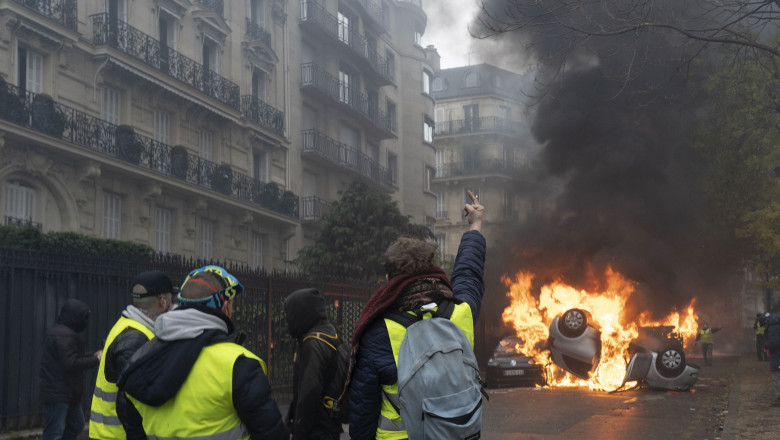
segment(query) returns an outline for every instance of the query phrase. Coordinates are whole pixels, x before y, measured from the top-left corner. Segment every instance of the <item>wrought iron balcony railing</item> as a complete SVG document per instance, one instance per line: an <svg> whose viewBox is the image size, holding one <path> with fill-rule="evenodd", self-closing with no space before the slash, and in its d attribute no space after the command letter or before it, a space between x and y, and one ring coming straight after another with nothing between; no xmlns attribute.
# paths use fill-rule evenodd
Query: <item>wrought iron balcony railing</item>
<svg viewBox="0 0 780 440"><path fill-rule="evenodd" d="M33 222L31 218L22 218L11 216L6 215L4 218L4 223L6 226L25 227L31 227L36 228L38 231L42 231L42 224L37 222Z"/></svg>
<svg viewBox="0 0 780 440"><path fill-rule="evenodd" d="M228 197L255 203L262 207L292 217L298 218L298 196L289 191L281 191L275 183L266 183L232 170L229 165L220 165L202 158L181 146L173 147L137 133L130 126L118 126L75 109L53 101L50 97L21 90L17 87L0 81L0 118L76 145L120 159L133 165L153 170L186 182L214 190Z"/></svg>
<svg viewBox="0 0 780 440"><path fill-rule="evenodd" d="M329 36L345 45L362 59L367 62L372 69L388 82L394 81L394 72L391 71L390 65L385 58L379 54L376 48L368 44L368 40L350 25L345 25L339 21L338 17L332 15L322 6L313 0L303 0L301 4L301 21L314 23Z"/></svg>
<svg viewBox="0 0 780 440"><path fill-rule="evenodd" d="M323 199L317 196L305 196L301 198L301 220L310 221L315 221L320 220L331 212L332 208L332 205Z"/></svg>
<svg viewBox="0 0 780 440"><path fill-rule="evenodd" d="M246 33L249 37L254 39L268 46L272 45L271 44L271 34L257 23L247 17L246 22L247 29Z"/></svg>
<svg viewBox="0 0 780 440"><path fill-rule="evenodd" d="M14 0L15 2L23 5L50 19L55 21L70 29L77 31L78 21L77 0Z"/></svg>
<svg viewBox="0 0 780 440"><path fill-rule="evenodd" d="M110 19L108 13L92 15L93 23L93 43L98 46L107 45L116 49L188 85L201 92L222 102L235 110L239 110L240 104L240 89L238 85L214 72L203 65L166 46L156 39L118 19Z"/></svg>
<svg viewBox="0 0 780 440"><path fill-rule="evenodd" d="M383 187L391 187L390 175L388 169L380 165L376 161L365 154L333 139L316 130L311 129L302 131L303 139L303 153L314 153L331 161L331 162L352 170L365 177L369 178L375 183Z"/></svg>
<svg viewBox="0 0 780 440"><path fill-rule="evenodd" d="M383 29L386 30L388 26L387 19L382 7L381 2L374 0L354 0L361 5L371 19Z"/></svg>
<svg viewBox="0 0 780 440"><path fill-rule="evenodd" d="M496 117L482 117L468 119L436 122L435 127L435 136L441 136L462 134L475 133L495 132L510 133L519 133L522 129L522 125L518 122Z"/></svg>
<svg viewBox="0 0 780 440"><path fill-rule="evenodd" d="M377 101L363 94L347 83L339 81L338 79L330 75L327 71L312 63L306 63L301 65L301 87L313 87L326 96L331 99L347 106L371 122L375 127L393 135L394 131L386 112L379 110Z"/></svg>
<svg viewBox="0 0 780 440"><path fill-rule="evenodd" d="M224 4L223 0L195 0L199 3L208 9L220 15L220 16L224 17Z"/></svg>
<svg viewBox="0 0 780 440"><path fill-rule="evenodd" d="M280 135L284 135L284 113L261 100L250 95L245 95L241 97L241 109L242 115L245 119L250 121L257 125L268 129Z"/></svg>
<svg viewBox="0 0 780 440"><path fill-rule="evenodd" d="M492 160L479 160L470 162L437 164L436 169L436 173L435 178L465 176L479 174L512 174L529 169L527 165L514 162L494 159Z"/></svg>

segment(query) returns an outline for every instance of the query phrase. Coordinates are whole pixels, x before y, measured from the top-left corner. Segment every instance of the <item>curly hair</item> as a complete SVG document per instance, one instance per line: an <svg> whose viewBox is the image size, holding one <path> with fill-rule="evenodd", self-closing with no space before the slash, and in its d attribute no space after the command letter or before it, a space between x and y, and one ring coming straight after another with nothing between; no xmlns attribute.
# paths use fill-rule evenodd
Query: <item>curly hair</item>
<svg viewBox="0 0 780 440"><path fill-rule="evenodd" d="M434 260L437 249L435 245L414 237L406 236L402 236L389 245L385 253L385 258L384 267L389 279L401 274L418 275L431 271L430 270L434 265Z"/></svg>

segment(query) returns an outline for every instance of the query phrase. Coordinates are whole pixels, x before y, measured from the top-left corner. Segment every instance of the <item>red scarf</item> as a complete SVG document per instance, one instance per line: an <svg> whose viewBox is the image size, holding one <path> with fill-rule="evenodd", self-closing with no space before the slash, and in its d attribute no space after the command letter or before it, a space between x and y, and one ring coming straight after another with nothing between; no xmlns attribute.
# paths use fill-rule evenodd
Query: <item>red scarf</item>
<svg viewBox="0 0 780 440"><path fill-rule="evenodd" d="M444 283L447 287L451 288L450 282L445 272L439 267L433 266L430 271L420 275L414 275L403 274L396 276L388 281L388 283L380 287L369 299L365 305L354 328L351 346L351 356L349 368L344 390L339 400L343 399L350 384L353 371L355 364L361 336L364 331L377 317L382 315L395 301L406 288L418 281L426 279L437 279Z"/></svg>

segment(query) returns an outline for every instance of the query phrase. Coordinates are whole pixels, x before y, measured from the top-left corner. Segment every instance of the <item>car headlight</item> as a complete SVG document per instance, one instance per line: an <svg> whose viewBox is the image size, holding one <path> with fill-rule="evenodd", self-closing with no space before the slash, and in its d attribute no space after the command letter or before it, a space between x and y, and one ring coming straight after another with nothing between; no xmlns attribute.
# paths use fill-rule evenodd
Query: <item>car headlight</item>
<svg viewBox="0 0 780 440"><path fill-rule="evenodd" d="M490 358L488 361L488 366L498 366L499 364L498 360L497 360L494 358Z"/></svg>
<svg viewBox="0 0 780 440"><path fill-rule="evenodd" d="M532 359L529 358L528 360L528 364L532 366L536 364L536 362Z"/></svg>

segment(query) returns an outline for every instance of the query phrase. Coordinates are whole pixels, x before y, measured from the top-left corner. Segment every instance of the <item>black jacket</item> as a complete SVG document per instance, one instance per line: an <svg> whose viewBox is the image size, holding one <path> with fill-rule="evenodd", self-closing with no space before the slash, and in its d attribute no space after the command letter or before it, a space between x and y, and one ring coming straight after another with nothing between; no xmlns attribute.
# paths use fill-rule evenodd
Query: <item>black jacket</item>
<svg viewBox="0 0 780 440"><path fill-rule="evenodd" d="M143 346L132 356L131 363L121 375L117 384L121 391L117 401L117 413L126 431L128 440L146 438L142 424L142 419L129 400L124 397L123 391L152 406L159 406L176 395L198 357L202 348L211 344L235 341L236 337L232 323L229 318L217 310L205 307L183 308L160 315L155 323L156 337ZM252 439L277 440L288 440L288 434L277 405L272 395L268 379L257 360L240 356L233 365L232 377L233 407ZM176 324L170 326L170 331L192 332L192 337L185 339L166 340L166 322L179 320L183 325L176 328ZM209 324L216 321L225 323L215 328Z"/></svg>
<svg viewBox="0 0 780 440"><path fill-rule="evenodd" d="M780 371L780 316L773 316L768 320L767 339L764 343L764 347L770 351L770 368L772 372Z"/></svg>
<svg viewBox="0 0 780 440"><path fill-rule="evenodd" d="M103 355L106 359L104 367L106 379L112 383L116 383L120 375L129 364L131 358L135 352L150 339L142 332L133 328L128 328L117 336Z"/></svg>
<svg viewBox="0 0 780 440"><path fill-rule="evenodd" d="M297 290L286 298L284 304L289 333L297 340L293 369L293 397L286 420L295 440L337 439L342 430L340 422L330 417L323 405L323 390L336 356L338 337L335 327L328 321L325 311L325 298L314 288Z"/></svg>
<svg viewBox="0 0 780 440"><path fill-rule="evenodd" d="M40 393L42 402L46 404L53 403L80 403L84 388L84 371L98 366L100 361L94 355L85 353L85 344L78 334L86 328L90 310L86 303L75 299L68 299L61 310L56 325L49 329L45 340L40 372Z"/></svg>

